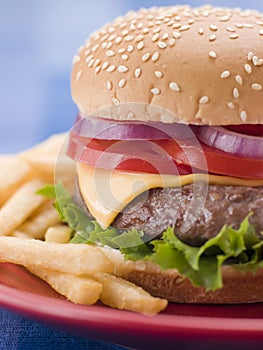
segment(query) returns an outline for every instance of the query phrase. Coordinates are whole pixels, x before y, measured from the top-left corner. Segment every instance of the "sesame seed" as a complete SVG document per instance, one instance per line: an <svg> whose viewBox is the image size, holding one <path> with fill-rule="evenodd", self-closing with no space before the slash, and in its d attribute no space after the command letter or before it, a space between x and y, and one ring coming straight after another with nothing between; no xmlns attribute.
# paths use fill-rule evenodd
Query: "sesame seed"
<svg viewBox="0 0 263 350"><path fill-rule="evenodd" d="M159 52L157 50L152 56L152 61L154 62L158 60L160 55L159 56Z"/></svg>
<svg viewBox="0 0 263 350"><path fill-rule="evenodd" d="M119 102L118 98L114 97L112 99L113 104L117 106L120 104L120 100Z"/></svg>
<svg viewBox="0 0 263 350"><path fill-rule="evenodd" d="M253 24L249 23L245 23L244 26L246 28L253 28Z"/></svg>
<svg viewBox="0 0 263 350"><path fill-rule="evenodd" d="M122 57L123 60L128 60L129 56L125 54L123 54Z"/></svg>
<svg viewBox="0 0 263 350"><path fill-rule="evenodd" d="M117 36L116 34L112 34L108 39L108 41L110 41L114 40Z"/></svg>
<svg viewBox="0 0 263 350"><path fill-rule="evenodd" d="M159 38L159 33L155 33L152 37L152 41L154 42L158 40Z"/></svg>
<svg viewBox="0 0 263 350"><path fill-rule="evenodd" d="M143 40L144 38L144 36L143 35L139 35L135 37L135 41L138 42Z"/></svg>
<svg viewBox="0 0 263 350"><path fill-rule="evenodd" d="M110 49L113 45L112 42L108 42L106 45L106 49Z"/></svg>
<svg viewBox="0 0 263 350"><path fill-rule="evenodd" d="M232 27L228 27L225 29L229 32L235 32L235 29Z"/></svg>
<svg viewBox="0 0 263 350"><path fill-rule="evenodd" d="M81 70L79 70L76 75L76 80L79 80L83 73Z"/></svg>
<svg viewBox="0 0 263 350"><path fill-rule="evenodd" d="M128 68L126 66L122 65L119 65L121 66L117 66L119 67L117 68L120 73L124 73L128 71Z"/></svg>
<svg viewBox="0 0 263 350"><path fill-rule="evenodd" d="M137 46L137 49L141 50L144 46L144 42L142 41L140 41Z"/></svg>
<svg viewBox="0 0 263 350"><path fill-rule="evenodd" d="M102 46L102 47L104 50L107 46L107 42L103 42L101 46Z"/></svg>
<svg viewBox="0 0 263 350"><path fill-rule="evenodd" d="M118 84L119 87L122 88L124 87L126 83L126 79L121 79Z"/></svg>
<svg viewBox="0 0 263 350"><path fill-rule="evenodd" d="M263 21L257 21L256 23L261 26L263 26Z"/></svg>
<svg viewBox="0 0 263 350"><path fill-rule="evenodd" d="M133 45L128 45L127 51L129 52L129 53L133 51L134 49Z"/></svg>
<svg viewBox="0 0 263 350"><path fill-rule="evenodd" d="M144 34L148 34L149 33L149 29L148 28L144 28L143 31Z"/></svg>
<svg viewBox="0 0 263 350"><path fill-rule="evenodd" d="M173 36L176 40L177 39L181 38L181 34L177 31L175 31L173 32Z"/></svg>
<svg viewBox="0 0 263 350"><path fill-rule="evenodd" d="M211 51L210 50L209 55L211 58L216 58L217 56L215 51Z"/></svg>
<svg viewBox="0 0 263 350"><path fill-rule="evenodd" d="M241 23L235 23L236 28L241 29L245 26Z"/></svg>
<svg viewBox="0 0 263 350"><path fill-rule="evenodd" d="M136 26L132 23L130 26L130 30L132 31L136 30Z"/></svg>
<svg viewBox="0 0 263 350"><path fill-rule="evenodd" d="M95 74L98 74L100 71L101 70L101 66L97 66L95 70Z"/></svg>
<svg viewBox="0 0 263 350"><path fill-rule="evenodd" d="M258 60L259 60L258 56L254 55L252 59L252 61L255 67L256 66L258 65Z"/></svg>
<svg viewBox="0 0 263 350"><path fill-rule="evenodd" d="M221 77L222 78L224 79L229 77L230 76L230 72L226 70L227 71L222 72Z"/></svg>
<svg viewBox="0 0 263 350"><path fill-rule="evenodd" d="M101 61L100 59L96 59L93 66L96 67L98 66Z"/></svg>
<svg viewBox="0 0 263 350"><path fill-rule="evenodd" d="M72 63L74 64L79 62L80 60L80 56L76 55L73 57L73 59Z"/></svg>
<svg viewBox="0 0 263 350"><path fill-rule="evenodd" d="M258 91L262 90L262 85L257 83L255 83L251 85L251 88L254 90Z"/></svg>
<svg viewBox="0 0 263 350"><path fill-rule="evenodd" d="M116 68L116 66L114 65L112 65L107 68L107 72L113 72Z"/></svg>
<svg viewBox="0 0 263 350"><path fill-rule="evenodd" d="M162 49L166 48L167 46L167 44L165 42L161 41L158 42L158 47Z"/></svg>
<svg viewBox="0 0 263 350"><path fill-rule="evenodd" d="M127 50L123 47L119 49L118 48L118 53L123 53Z"/></svg>
<svg viewBox="0 0 263 350"><path fill-rule="evenodd" d="M239 36L236 34L232 34L228 37L231 39L237 39Z"/></svg>
<svg viewBox="0 0 263 350"><path fill-rule="evenodd" d="M148 61L148 60L150 57L150 53L147 53L142 56L142 61L144 62Z"/></svg>
<svg viewBox="0 0 263 350"><path fill-rule="evenodd" d="M123 35L121 36L125 36L128 35L129 31L126 29L124 30L123 30L121 34Z"/></svg>
<svg viewBox="0 0 263 350"><path fill-rule="evenodd" d="M99 49L99 44L98 44L94 46L91 51L93 52L97 51L98 47Z"/></svg>
<svg viewBox="0 0 263 350"><path fill-rule="evenodd" d="M253 52L249 52L247 57L250 62L252 60L254 55Z"/></svg>
<svg viewBox="0 0 263 350"><path fill-rule="evenodd" d="M104 62L102 66L102 70L105 70L107 67L108 69L108 67L110 63L106 61L107 62Z"/></svg>
<svg viewBox="0 0 263 350"><path fill-rule="evenodd" d="M235 106L233 102L227 102L227 105L229 109L235 109Z"/></svg>
<svg viewBox="0 0 263 350"><path fill-rule="evenodd" d="M217 29L219 28L215 25L212 24L209 26L210 30L215 31L219 30Z"/></svg>
<svg viewBox="0 0 263 350"><path fill-rule="evenodd" d="M245 112L244 110L240 112L240 117L243 122L246 122L247 118L247 115L246 110Z"/></svg>
<svg viewBox="0 0 263 350"><path fill-rule="evenodd" d="M135 77L138 78L140 77L141 73L141 69L140 68L136 68L134 72Z"/></svg>
<svg viewBox="0 0 263 350"><path fill-rule="evenodd" d="M236 82L240 85L244 84L243 83L243 80L241 76L240 75L236 75L235 78Z"/></svg>
<svg viewBox="0 0 263 350"><path fill-rule="evenodd" d="M253 73L252 72L252 69L250 65L249 64L245 64L244 67L245 71L249 74Z"/></svg>
<svg viewBox="0 0 263 350"><path fill-rule="evenodd" d="M198 30L198 34L201 35L205 34L204 33L204 29L203 28L199 28Z"/></svg>
<svg viewBox="0 0 263 350"><path fill-rule="evenodd" d="M109 57L111 57L115 55L115 52L111 50L107 50L109 51L106 51L106 55Z"/></svg>
<svg viewBox="0 0 263 350"><path fill-rule="evenodd" d="M239 96L239 90L236 88L234 88L233 91L233 96L234 98L238 98Z"/></svg>
<svg viewBox="0 0 263 350"><path fill-rule="evenodd" d="M156 95L160 94L160 89L158 88L153 88L150 90L152 93L152 94Z"/></svg>
<svg viewBox="0 0 263 350"><path fill-rule="evenodd" d="M93 64L95 60L93 59L91 59L88 64L89 69Z"/></svg>
<svg viewBox="0 0 263 350"><path fill-rule="evenodd" d="M189 21L188 19L188 24L190 25L194 24L195 20L194 22L194 19L190 19Z"/></svg>
<svg viewBox="0 0 263 350"><path fill-rule="evenodd" d="M209 100L208 96L202 96L199 100L199 104L205 104L209 102Z"/></svg>
<svg viewBox="0 0 263 350"><path fill-rule="evenodd" d="M190 29L190 26L188 25L184 25L180 27L179 30L180 31L186 31Z"/></svg>
<svg viewBox="0 0 263 350"><path fill-rule="evenodd" d="M263 35L263 30L260 30L259 33L259 35Z"/></svg>
<svg viewBox="0 0 263 350"><path fill-rule="evenodd" d="M181 26L181 24L179 23L174 23L172 27L174 29L179 29Z"/></svg>
<svg viewBox="0 0 263 350"><path fill-rule="evenodd" d="M119 44L122 40L122 38L123 37L119 36L115 39L115 43Z"/></svg>
<svg viewBox="0 0 263 350"><path fill-rule="evenodd" d="M132 41L134 38L134 36L132 35L128 35L123 39L128 42L128 41Z"/></svg>
<svg viewBox="0 0 263 350"><path fill-rule="evenodd" d="M162 30L160 29L162 28L158 27L153 30L154 35L156 33L158 33Z"/></svg>
<svg viewBox="0 0 263 350"><path fill-rule="evenodd" d="M164 33L162 36L163 41L164 40L168 39L169 36L168 33Z"/></svg>
<svg viewBox="0 0 263 350"><path fill-rule="evenodd" d="M229 20L230 18L230 16L226 15L227 16L223 16L218 19L222 22L225 22Z"/></svg>
<svg viewBox="0 0 263 350"><path fill-rule="evenodd" d="M160 71L155 71L154 73L157 78L162 78L163 77L163 73Z"/></svg>
<svg viewBox="0 0 263 350"><path fill-rule="evenodd" d="M178 92L182 91L181 90L179 86L176 82L170 82L169 87L171 90Z"/></svg>
<svg viewBox="0 0 263 350"><path fill-rule="evenodd" d="M212 35L209 37L209 41L215 41L216 39L216 35Z"/></svg>
<svg viewBox="0 0 263 350"><path fill-rule="evenodd" d="M259 66L263 65L263 59L262 58L258 60L258 66Z"/></svg>
<svg viewBox="0 0 263 350"><path fill-rule="evenodd" d="M177 21L181 21L181 17L177 15L178 16L176 16L173 18Z"/></svg>
<svg viewBox="0 0 263 350"><path fill-rule="evenodd" d="M175 42L175 39L173 38L172 37L169 41L169 46L174 46Z"/></svg>
<svg viewBox="0 0 263 350"><path fill-rule="evenodd" d="M110 90L112 89L112 85L111 81L107 81L106 86L107 89Z"/></svg>

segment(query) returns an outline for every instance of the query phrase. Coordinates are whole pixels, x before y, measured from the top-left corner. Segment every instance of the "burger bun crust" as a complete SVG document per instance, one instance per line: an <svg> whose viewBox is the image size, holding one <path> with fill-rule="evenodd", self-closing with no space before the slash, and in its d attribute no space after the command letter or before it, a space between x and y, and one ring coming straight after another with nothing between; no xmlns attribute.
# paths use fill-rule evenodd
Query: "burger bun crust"
<svg viewBox="0 0 263 350"><path fill-rule="evenodd" d="M130 12L123 17L119 17L93 34L79 50L73 61L72 80L72 96L82 114L120 120L159 121L171 123L177 122L200 125L263 124L262 110L263 105L263 15L255 11L244 11L210 7L192 8L185 6L166 7L145 9L135 12Z"/></svg>

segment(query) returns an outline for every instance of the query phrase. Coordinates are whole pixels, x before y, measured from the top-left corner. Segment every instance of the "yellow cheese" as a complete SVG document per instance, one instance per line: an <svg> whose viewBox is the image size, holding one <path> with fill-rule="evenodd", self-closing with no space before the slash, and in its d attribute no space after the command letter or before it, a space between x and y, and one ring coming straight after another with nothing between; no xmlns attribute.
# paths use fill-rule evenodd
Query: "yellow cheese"
<svg viewBox="0 0 263 350"><path fill-rule="evenodd" d="M160 187L165 188L183 186L196 181L204 181L210 184L229 185L242 185L254 187L263 185L263 179L259 180L249 180L225 176L211 175L198 173L180 176L172 175L165 175L141 173L130 173L112 170L96 168L82 163L78 163L77 168L78 179L80 191L87 205L88 209L101 226L105 228L110 225L118 214L135 198L142 193L150 189Z"/></svg>

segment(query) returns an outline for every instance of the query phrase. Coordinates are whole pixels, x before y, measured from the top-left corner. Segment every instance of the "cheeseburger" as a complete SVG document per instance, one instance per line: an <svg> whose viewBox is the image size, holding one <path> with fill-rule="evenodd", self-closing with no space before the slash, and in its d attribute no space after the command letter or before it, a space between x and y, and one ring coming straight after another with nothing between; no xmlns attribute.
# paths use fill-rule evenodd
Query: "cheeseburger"
<svg viewBox="0 0 263 350"><path fill-rule="evenodd" d="M59 206L64 218L75 231L72 243L84 242L100 246L116 263L116 274L134 282L153 294L175 302L194 303L238 303L263 301L263 15L255 11L206 6L198 8L186 6L156 7L128 13L94 33L79 50L73 61L72 82L72 96L80 112L69 135L68 155L76 161L76 187L72 202L63 200Z"/></svg>

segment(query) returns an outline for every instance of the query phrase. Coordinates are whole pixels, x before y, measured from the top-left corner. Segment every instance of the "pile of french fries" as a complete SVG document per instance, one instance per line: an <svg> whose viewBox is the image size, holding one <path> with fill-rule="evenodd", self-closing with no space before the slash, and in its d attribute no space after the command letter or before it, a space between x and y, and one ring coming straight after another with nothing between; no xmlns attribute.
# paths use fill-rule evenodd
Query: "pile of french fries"
<svg viewBox="0 0 263 350"><path fill-rule="evenodd" d="M110 307L138 312L147 315L154 315L163 310L167 304L166 300L154 297L136 285L114 275L115 268L114 263L103 251L97 247L85 244L76 244L68 243L72 234L71 229L60 221L59 215L53 206L53 201L35 193L46 184L54 183L56 177L69 187L74 185L74 175L75 171L74 164L67 158L62 156L66 142L64 134L53 136L41 144L17 155L0 155L0 262L7 262L22 265L35 275L44 280L59 293L74 303L89 305L95 304L99 300Z"/></svg>

